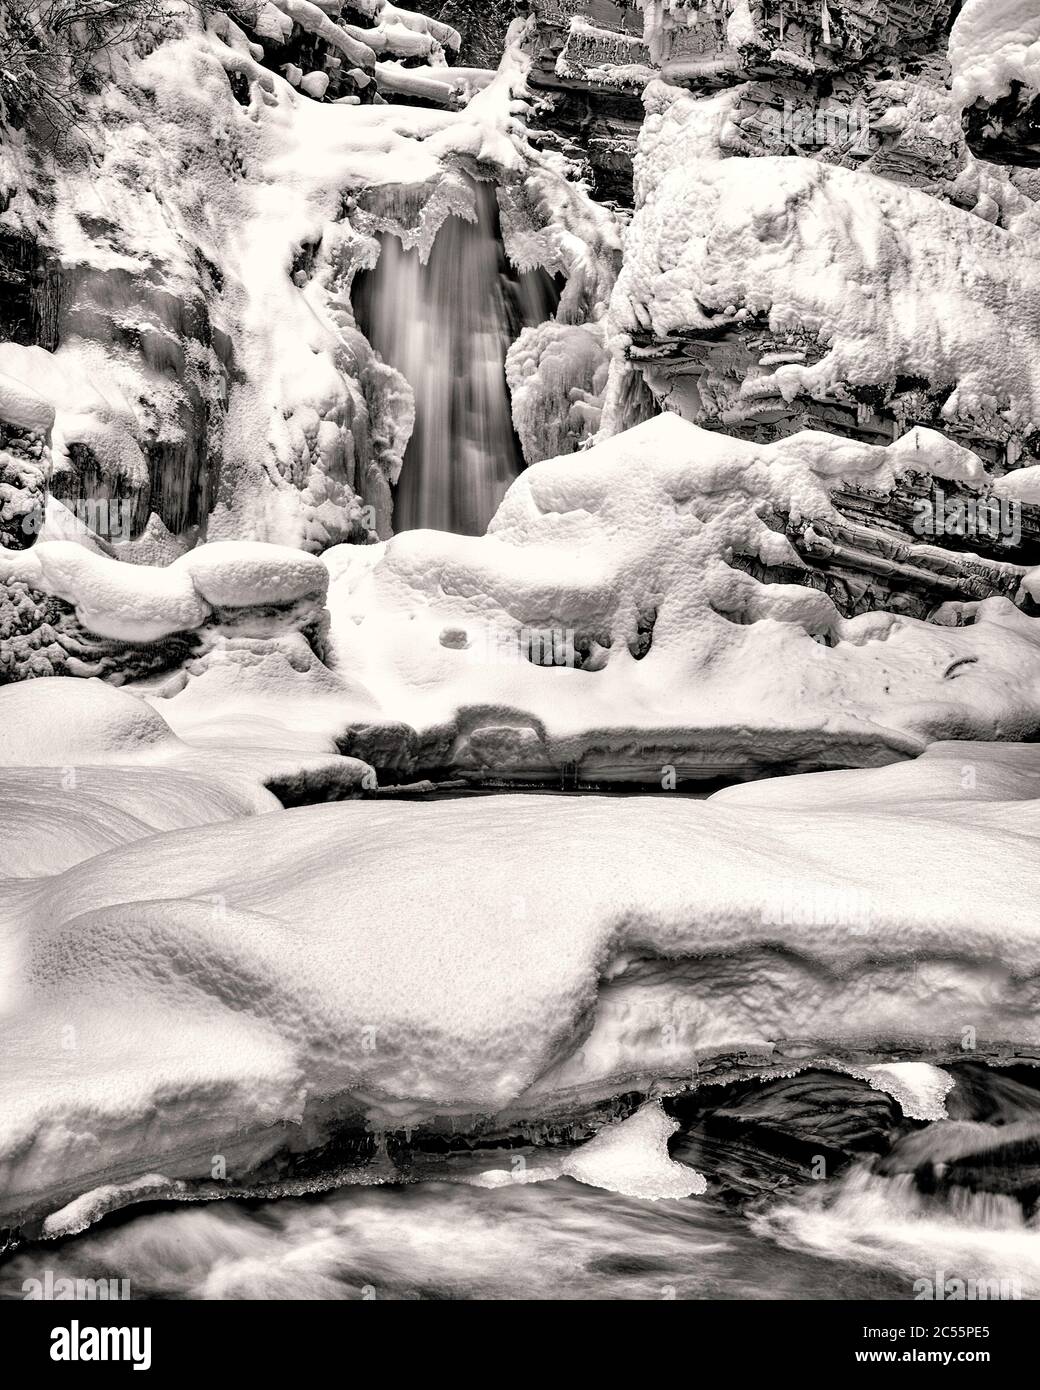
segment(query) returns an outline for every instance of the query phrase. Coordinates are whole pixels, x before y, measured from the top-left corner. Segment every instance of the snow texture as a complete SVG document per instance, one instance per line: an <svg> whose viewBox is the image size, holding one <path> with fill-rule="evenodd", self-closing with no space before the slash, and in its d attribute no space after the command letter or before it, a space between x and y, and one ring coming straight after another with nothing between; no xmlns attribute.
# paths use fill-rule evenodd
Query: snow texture
<svg viewBox="0 0 1040 1390"><path fill-rule="evenodd" d="M1014 81L1032 90L1040 90L1040 12L1034 0L966 0L951 31L949 53L953 76L953 98L960 107L966 107L981 98L990 103L1009 93Z"/></svg>
<svg viewBox="0 0 1040 1390"><path fill-rule="evenodd" d="M454 764L496 773L580 763L584 775L637 764L656 781L679 762L730 769L751 758L834 757L832 765L895 760L945 737L1016 738L1036 726L1040 629L1006 598L973 604L974 623L956 628L878 612L843 620L826 594L801 585L763 584L728 563L734 553L800 565L787 540L759 518L766 502L805 518L833 515L828 493L844 477L886 492L904 468L972 481L983 476L977 457L936 433L917 429L887 448L806 432L765 447L704 431L667 414L576 455L535 464L513 484L484 538L452 537L432 532L405 533L379 548L338 547L322 557L330 570L328 658L334 670L349 671L381 708L383 725L404 725L448 743Z"/></svg>

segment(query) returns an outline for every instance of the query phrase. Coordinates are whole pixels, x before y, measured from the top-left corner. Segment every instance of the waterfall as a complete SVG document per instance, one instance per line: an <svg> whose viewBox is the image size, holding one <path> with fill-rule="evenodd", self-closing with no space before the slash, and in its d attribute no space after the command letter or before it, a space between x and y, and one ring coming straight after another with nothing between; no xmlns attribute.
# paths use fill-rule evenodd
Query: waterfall
<svg viewBox="0 0 1040 1390"><path fill-rule="evenodd" d="M426 265L394 235L383 234L381 257L373 270L358 277L353 300L359 326L383 360L401 372L415 391L416 419L395 496L394 530L429 528L467 534L482 534L510 483L525 466L513 426L504 369L505 354L522 327L545 320L554 312L557 295L550 278L539 271L517 276L507 265L499 234L497 202L492 184L475 185L477 222L449 216L438 233Z"/></svg>

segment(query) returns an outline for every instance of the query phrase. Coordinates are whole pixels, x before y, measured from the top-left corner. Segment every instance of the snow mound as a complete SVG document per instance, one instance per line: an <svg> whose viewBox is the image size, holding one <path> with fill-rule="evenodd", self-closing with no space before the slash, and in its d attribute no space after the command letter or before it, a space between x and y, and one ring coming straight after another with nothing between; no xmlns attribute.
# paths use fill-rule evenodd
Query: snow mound
<svg viewBox="0 0 1040 1390"><path fill-rule="evenodd" d="M864 796L845 810L792 806L783 815L682 798L493 797L381 806L355 801L170 831L123 845L9 895L5 949L9 1002L0 1025L0 1184L5 1215L50 1211L112 1180L161 1172L172 1180L208 1180L214 1153L237 1182L286 1144L321 1147L336 1126L409 1129L442 1117L547 1117L666 1078L696 1079L701 1058L748 1056L771 1066L798 1065L821 1052L860 1066L886 1061L876 1039L901 1038L901 1058L960 1055L962 1028L974 1029L980 1054L1034 1049L1040 1041L1032 998L1040 963L1035 907L1040 800L964 800L907 815L887 804L881 773L864 777ZM839 910L846 899L870 907L865 917ZM934 774L925 759L915 765L925 786ZM966 863L986 862L987 874L963 874Z"/></svg>
<svg viewBox="0 0 1040 1390"><path fill-rule="evenodd" d="M0 686L0 765L28 767L60 767L109 762L167 753L183 747L163 718L145 702L99 680L72 681L58 676Z"/></svg>
<svg viewBox="0 0 1040 1390"><path fill-rule="evenodd" d="M980 98L993 102L1010 92L1012 83L1017 82L1028 88L1040 90L1040 13L1034 0L966 0L951 31L949 53L953 77L953 98L962 109Z"/></svg>
<svg viewBox="0 0 1040 1390"><path fill-rule="evenodd" d="M837 517L829 496L842 478L884 493L906 469L975 482L983 469L975 455L932 431L917 429L886 448L808 431L765 446L706 431L666 413L581 453L536 464L516 479L483 538L410 531L377 548L335 547L322 557L330 572L328 662L361 683L381 713L344 703L356 755L393 759L389 727L397 728L398 772L446 764L474 771L548 773L571 763L585 776L641 775L666 786L669 774L703 776L782 761L811 766L893 761L941 738L1029 738L1039 719L1040 626L1004 597L972 605L972 624L954 627L878 611L844 620L829 597L808 585L761 582L730 562L738 556L805 569L788 540L762 518L769 510L809 518Z"/></svg>

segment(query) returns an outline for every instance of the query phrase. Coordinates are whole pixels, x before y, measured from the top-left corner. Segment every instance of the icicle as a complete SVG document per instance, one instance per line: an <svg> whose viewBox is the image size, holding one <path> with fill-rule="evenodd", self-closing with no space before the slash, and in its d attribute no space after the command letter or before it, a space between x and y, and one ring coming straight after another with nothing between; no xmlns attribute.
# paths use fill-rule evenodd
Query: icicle
<svg viewBox="0 0 1040 1390"><path fill-rule="evenodd" d="M825 46L830 46L831 42L830 19L827 0L821 0L821 11L822 41Z"/></svg>

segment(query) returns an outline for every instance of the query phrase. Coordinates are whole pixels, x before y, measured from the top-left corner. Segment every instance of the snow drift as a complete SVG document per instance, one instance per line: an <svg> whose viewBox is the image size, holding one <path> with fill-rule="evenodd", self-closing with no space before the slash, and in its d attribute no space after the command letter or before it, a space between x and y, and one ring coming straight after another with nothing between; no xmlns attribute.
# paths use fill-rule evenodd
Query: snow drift
<svg viewBox="0 0 1040 1390"><path fill-rule="evenodd" d="M741 1066L786 1069L828 1055L851 1065L959 1055L968 1033L982 1056L1026 1057L1040 1045L1035 1006L1040 957L1035 910L1040 766L1032 748L1020 748L1016 779L1003 779L1000 749L959 743L932 750L907 769L836 775L824 805L798 780L778 784L759 808L752 789L709 800L507 797L398 806L392 815L357 801L156 832L50 876L5 886L0 1158L5 1223L20 1226L106 1185L133 1191L144 1176L219 1196L214 1166L240 1186L269 1158L323 1148L333 1135L447 1125L466 1130L580 1115L596 1097L696 1084ZM965 766L981 774L966 791Z"/></svg>

